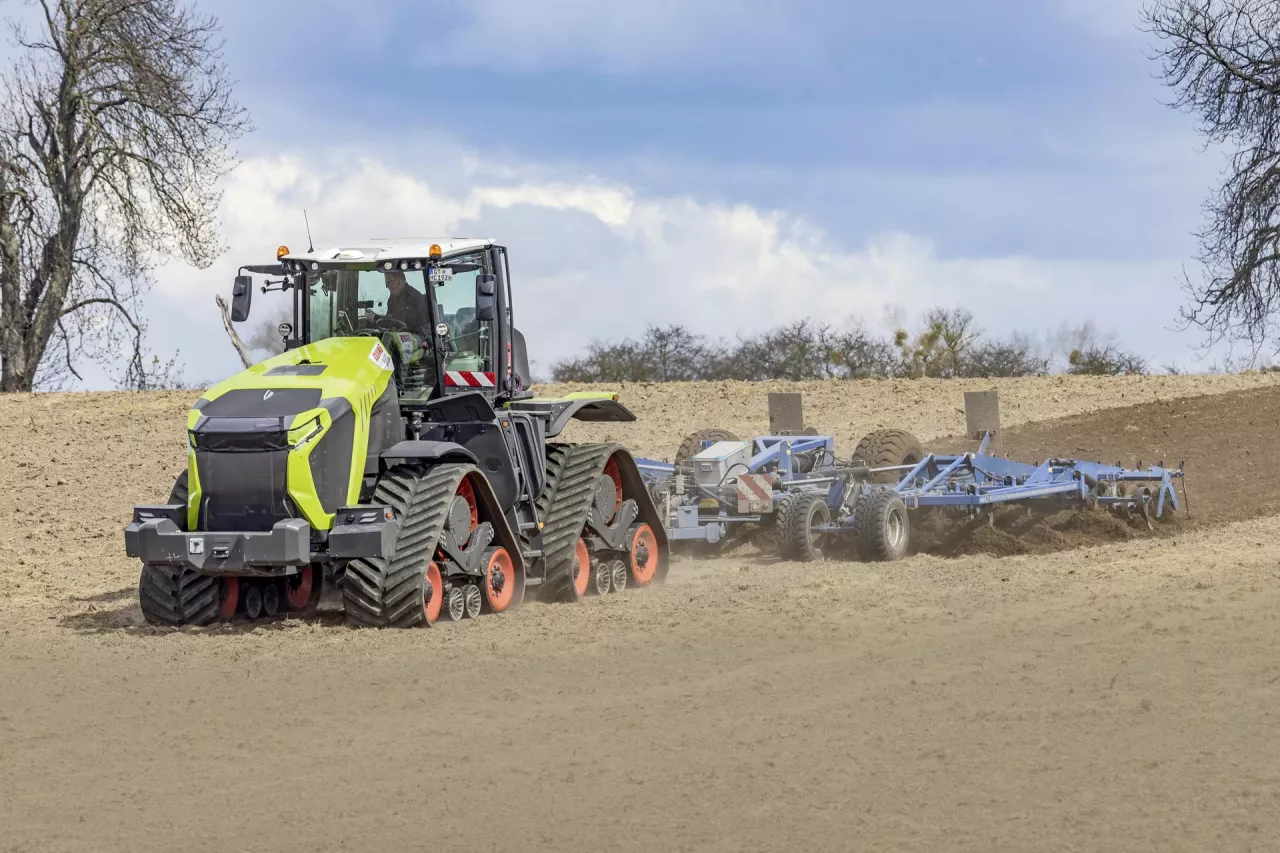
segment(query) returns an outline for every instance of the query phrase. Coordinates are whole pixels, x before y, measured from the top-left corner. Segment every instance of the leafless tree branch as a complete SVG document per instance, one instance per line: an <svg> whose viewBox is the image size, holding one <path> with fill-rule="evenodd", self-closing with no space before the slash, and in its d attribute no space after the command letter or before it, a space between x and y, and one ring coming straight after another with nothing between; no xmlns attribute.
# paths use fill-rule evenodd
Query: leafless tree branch
<svg viewBox="0 0 1280 853"><path fill-rule="evenodd" d="M72 362L83 357L105 364L127 359L123 382L131 387L152 387L148 372L157 367L171 373L172 363L145 359L139 301L150 282L149 273L160 260L178 255L196 266L207 266L222 251L214 217L220 198L218 182L236 162L229 145L250 128L246 114L232 96L215 18L191 8L188 0L37 0L43 19L38 34L17 33L21 52L0 80L0 284L0 391L29 390L54 340L72 376Z"/></svg>

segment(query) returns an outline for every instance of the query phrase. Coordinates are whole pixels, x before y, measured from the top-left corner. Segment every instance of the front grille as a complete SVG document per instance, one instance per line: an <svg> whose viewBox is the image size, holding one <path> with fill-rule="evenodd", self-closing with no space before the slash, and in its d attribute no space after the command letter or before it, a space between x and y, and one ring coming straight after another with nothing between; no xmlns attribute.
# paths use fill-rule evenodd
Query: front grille
<svg viewBox="0 0 1280 853"><path fill-rule="evenodd" d="M277 521L297 516L288 494L287 472L288 450L253 451L213 451L196 449L196 461L202 495L201 510L201 529L255 532L269 531Z"/></svg>

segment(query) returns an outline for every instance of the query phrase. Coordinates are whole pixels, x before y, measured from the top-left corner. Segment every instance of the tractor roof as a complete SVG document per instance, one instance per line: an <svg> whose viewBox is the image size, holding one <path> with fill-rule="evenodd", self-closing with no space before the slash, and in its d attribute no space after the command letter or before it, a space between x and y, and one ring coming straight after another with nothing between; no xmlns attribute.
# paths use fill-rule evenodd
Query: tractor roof
<svg viewBox="0 0 1280 853"><path fill-rule="evenodd" d="M440 246L445 258L484 249L494 244L494 240L487 238L458 238L437 237L433 238L373 238L349 241L309 252L290 252L279 260L330 263L342 263L346 262L369 263L422 259L427 258L433 245Z"/></svg>

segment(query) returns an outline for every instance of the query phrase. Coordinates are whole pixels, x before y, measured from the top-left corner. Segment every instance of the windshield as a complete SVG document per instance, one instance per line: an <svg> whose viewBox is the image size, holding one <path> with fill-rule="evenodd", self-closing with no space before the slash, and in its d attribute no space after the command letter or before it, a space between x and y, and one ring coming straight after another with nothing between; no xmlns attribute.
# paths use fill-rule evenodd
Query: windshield
<svg viewBox="0 0 1280 853"><path fill-rule="evenodd" d="M425 290L425 277L422 271L329 271L316 276L308 275L309 341L313 342L333 337L374 337L380 339L391 353L396 366L396 378L401 393L428 393L434 384L436 375L430 309Z"/></svg>

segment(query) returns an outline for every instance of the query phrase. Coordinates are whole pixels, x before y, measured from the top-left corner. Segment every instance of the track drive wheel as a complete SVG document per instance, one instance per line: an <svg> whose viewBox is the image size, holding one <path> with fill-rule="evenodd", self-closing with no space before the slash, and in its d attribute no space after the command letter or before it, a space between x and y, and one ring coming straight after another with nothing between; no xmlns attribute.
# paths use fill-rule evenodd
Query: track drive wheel
<svg viewBox="0 0 1280 853"><path fill-rule="evenodd" d="M871 468L881 468L917 464L923 457L923 450L919 441L909 432L899 429L881 429L873 432L864 437L855 448L854 455L855 463L863 464ZM871 482L889 484L896 484L905 472L885 472L871 476Z"/></svg>
<svg viewBox="0 0 1280 853"><path fill-rule="evenodd" d="M910 525L906 505L897 493L888 489L868 489L860 497L855 507L855 530L864 554L870 559L878 561L897 561L906 556L910 542Z"/></svg>
<svg viewBox="0 0 1280 853"><path fill-rule="evenodd" d="M830 511L826 504L824 496L819 494L795 494L786 516L786 526L782 531L783 549L790 559L802 562L810 562L822 559L823 555L821 548L825 535L815 532L813 528L830 523Z"/></svg>
<svg viewBox="0 0 1280 853"><path fill-rule="evenodd" d="M704 442L727 441L735 441L740 440L736 435L727 430L716 428L711 428L698 431L685 437L679 446L674 459L674 465L677 469L687 466L691 458L702 450Z"/></svg>

